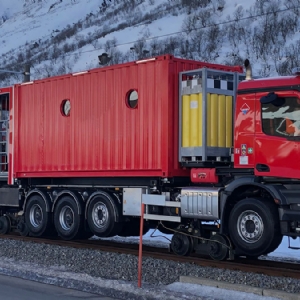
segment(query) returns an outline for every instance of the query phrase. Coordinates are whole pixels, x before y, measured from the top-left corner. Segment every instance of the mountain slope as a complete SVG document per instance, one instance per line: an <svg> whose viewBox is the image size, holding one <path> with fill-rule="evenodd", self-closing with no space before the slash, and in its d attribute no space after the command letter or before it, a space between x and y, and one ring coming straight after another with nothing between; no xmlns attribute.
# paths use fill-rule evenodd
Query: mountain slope
<svg viewBox="0 0 300 300"><path fill-rule="evenodd" d="M300 0L267 0L241 0L237 3L227 0L88 0L26 0L13 3L9 0L0 0L0 70L22 71L25 63L30 63L32 79L74 72L99 66L98 56L105 52L110 56L109 65L167 53L180 57L232 65L241 63L246 56L253 62L256 75L268 76L280 74L289 74L293 66L300 66L299 14ZM7 73L0 73L0 87L22 81L22 75Z"/></svg>

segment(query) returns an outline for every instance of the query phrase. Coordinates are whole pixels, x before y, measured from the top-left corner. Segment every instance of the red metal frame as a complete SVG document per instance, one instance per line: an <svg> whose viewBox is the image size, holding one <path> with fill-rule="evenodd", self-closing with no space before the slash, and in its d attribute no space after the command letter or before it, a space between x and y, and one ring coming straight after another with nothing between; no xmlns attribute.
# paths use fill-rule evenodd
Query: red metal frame
<svg viewBox="0 0 300 300"><path fill-rule="evenodd" d="M196 183L218 183L219 181L219 179L217 175L216 174L216 169L214 168L192 168L191 171L191 182Z"/></svg>

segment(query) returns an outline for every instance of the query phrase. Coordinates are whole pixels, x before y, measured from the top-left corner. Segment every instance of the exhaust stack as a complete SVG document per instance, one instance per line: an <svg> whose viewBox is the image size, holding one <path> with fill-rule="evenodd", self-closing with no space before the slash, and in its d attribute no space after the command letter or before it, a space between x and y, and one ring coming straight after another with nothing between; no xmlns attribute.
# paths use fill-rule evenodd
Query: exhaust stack
<svg viewBox="0 0 300 300"><path fill-rule="evenodd" d="M252 68L249 60L247 58L244 62L244 65L246 69L246 78L244 79L248 80L251 80L252 78Z"/></svg>

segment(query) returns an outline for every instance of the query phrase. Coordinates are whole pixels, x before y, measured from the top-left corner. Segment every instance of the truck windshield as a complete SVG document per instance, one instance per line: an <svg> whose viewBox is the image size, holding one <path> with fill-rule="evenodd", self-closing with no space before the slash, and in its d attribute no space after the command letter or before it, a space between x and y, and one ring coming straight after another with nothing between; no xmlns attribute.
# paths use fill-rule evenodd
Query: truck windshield
<svg viewBox="0 0 300 300"><path fill-rule="evenodd" d="M300 99L296 97L286 97L283 105L279 107L272 104L273 103L262 104L262 129L264 133L268 135L279 136L300 136Z"/></svg>

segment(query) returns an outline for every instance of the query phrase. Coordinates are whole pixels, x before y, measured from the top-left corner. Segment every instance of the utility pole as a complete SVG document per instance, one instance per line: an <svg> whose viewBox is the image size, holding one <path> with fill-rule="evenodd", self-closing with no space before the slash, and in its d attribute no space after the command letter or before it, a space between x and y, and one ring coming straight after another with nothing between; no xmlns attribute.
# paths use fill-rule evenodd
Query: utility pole
<svg viewBox="0 0 300 300"><path fill-rule="evenodd" d="M15 71L5 70L0 69L0 73L8 73L17 74L21 74L25 77L23 77L23 82L29 82L30 80L30 65L28 64L27 63L24 67L24 72L19 72Z"/></svg>
<svg viewBox="0 0 300 300"><path fill-rule="evenodd" d="M107 53L101 53L103 54L98 56L99 64L105 66L103 65L107 65L111 59L111 57L109 57Z"/></svg>
<svg viewBox="0 0 300 300"><path fill-rule="evenodd" d="M29 82L30 80L30 65L28 64L26 64L24 68L24 74L23 72L24 77L23 82Z"/></svg>

